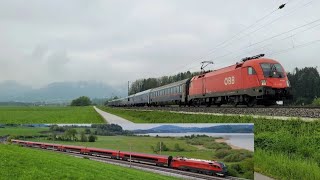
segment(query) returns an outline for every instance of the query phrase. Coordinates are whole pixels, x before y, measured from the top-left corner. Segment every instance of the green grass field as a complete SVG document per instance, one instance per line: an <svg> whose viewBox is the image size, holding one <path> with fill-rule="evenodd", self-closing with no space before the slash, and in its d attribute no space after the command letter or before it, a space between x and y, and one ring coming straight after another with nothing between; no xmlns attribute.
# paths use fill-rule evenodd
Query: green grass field
<svg viewBox="0 0 320 180"><path fill-rule="evenodd" d="M299 157L292 155L287 155L283 153L279 152L268 151L257 148L255 152L254 162L255 164L255 171L262 172L265 174L275 178L276 179L291 180L295 179L300 180L316 180L320 179L320 168L318 163L313 160L306 159L301 157Z"/></svg>
<svg viewBox="0 0 320 180"><path fill-rule="evenodd" d="M0 107L0 124L7 124L11 123L16 124L27 124L36 123L40 124L53 123L65 123L63 124L72 123L104 123L104 121L100 115L91 107Z"/></svg>
<svg viewBox="0 0 320 180"><path fill-rule="evenodd" d="M115 180L130 179L134 180L139 179L153 179L157 180L162 179L176 179L174 178L160 175L148 172L107 164L86 159L77 158L66 155L48 151L44 151L36 149L30 149L13 145L0 145L0 172L1 176L0 179L66 179L111 179Z"/></svg>
<svg viewBox="0 0 320 180"><path fill-rule="evenodd" d="M41 128L27 127L23 127L20 126L16 127L10 127L0 128L0 136L6 135L17 136L34 136L41 135L41 132L50 130L49 129L44 127L45 128L39 127Z"/></svg>
<svg viewBox="0 0 320 180"><path fill-rule="evenodd" d="M121 117L136 123L244 123L253 122L254 120L255 119L250 116L241 117L239 116L220 116L201 114L186 114L170 112L160 111L149 111L133 110L129 110L117 108L104 107L100 107L98 108L102 110Z"/></svg>

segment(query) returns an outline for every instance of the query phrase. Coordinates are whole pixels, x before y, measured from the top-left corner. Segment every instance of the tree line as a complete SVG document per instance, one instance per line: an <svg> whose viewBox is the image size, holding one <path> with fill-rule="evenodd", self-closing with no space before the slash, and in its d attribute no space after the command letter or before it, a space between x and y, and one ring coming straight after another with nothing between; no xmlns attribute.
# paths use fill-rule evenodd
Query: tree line
<svg viewBox="0 0 320 180"><path fill-rule="evenodd" d="M200 74L200 72L192 72L188 71L186 72L182 72L175 75L169 76L163 76L159 78L155 78L139 79L131 83L129 90L129 95L133 94L146 90L157 87L162 86L175 82L189 78Z"/></svg>
<svg viewBox="0 0 320 180"><path fill-rule="evenodd" d="M305 105L309 104L318 105L320 106L320 78L319 73L317 69L317 67L305 67L300 69L296 67L292 73L288 73L288 78L290 82L293 96L293 103L297 105Z"/></svg>

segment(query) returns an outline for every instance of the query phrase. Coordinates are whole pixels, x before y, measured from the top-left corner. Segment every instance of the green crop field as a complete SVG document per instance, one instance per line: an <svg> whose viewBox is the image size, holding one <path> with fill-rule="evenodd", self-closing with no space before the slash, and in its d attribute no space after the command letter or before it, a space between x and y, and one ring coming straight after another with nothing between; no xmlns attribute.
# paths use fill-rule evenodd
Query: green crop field
<svg viewBox="0 0 320 180"><path fill-rule="evenodd" d="M110 113L126 119L136 123L244 123L253 122L254 118L250 116L241 117L239 116L220 116L201 114L187 114L170 112L160 111L149 111L133 110L129 110L117 108L103 107L99 107L99 109L103 110Z"/></svg>
<svg viewBox="0 0 320 180"><path fill-rule="evenodd" d="M211 123L254 123L255 127L255 171L261 172L277 179L320 179L320 121L316 120L312 122L306 122L299 120L279 120L273 119L255 118L248 116L243 117L237 116L221 116L194 114L183 114L158 111L147 111L125 110L117 108L101 107L105 111L122 117L137 123Z"/></svg>
<svg viewBox="0 0 320 180"><path fill-rule="evenodd" d="M91 107L0 107L0 124L7 124L11 123L16 124L27 124L36 123L40 124L51 123L65 123L63 124L72 123L104 123L104 121L100 115Z"/></svg>
<svg viewBox="0 0 320 180"><path fill-rule="evenodd" d="M6 135L17 136L36 136L41 134L41 132L50 130L49 129L49 128L42 127L38 128L30 127L20 127L22 126L14 127L7 127L7 126L3 128L0 128L0 136Z"/></svg>
<svg viewBox="0 0 320 180"><path fill-rule="evenodd" d="M66 179L111 179L115 180L119 179L130 179L134 180L139 179L153 179L157 180L174 179L176 178L156 174L139 170L132 169L114 165L107 164L86 159L77 158L62 154L59 154L55 152L46 151L35 149L30 149L13 145L0 145L0 173L1 175L0 179Z"/></svg>

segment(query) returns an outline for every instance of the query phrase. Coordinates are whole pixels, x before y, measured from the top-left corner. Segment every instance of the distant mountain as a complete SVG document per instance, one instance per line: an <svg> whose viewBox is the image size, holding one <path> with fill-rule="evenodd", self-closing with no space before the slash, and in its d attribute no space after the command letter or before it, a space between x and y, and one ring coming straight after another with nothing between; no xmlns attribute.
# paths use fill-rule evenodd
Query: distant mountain
<svg viewBox="0 0 320 180"><path fill-rule="evenodd" d="M25 93L32 91L32 87L27 86L23 85L20 84L14 81L3 81L5 82L0 82L0 101L4 102L5 101L12 101L20 96Z"/></svg>
<svg viewBox="0 0 320 180"><path fill-rule="evenodd" d="M137 133L181 133L194 132L213 133L253 133L253 125L220 125L208 127L201 128L197 127L183 127L171 125L163 125L161 126L145 130L135 130L132 132Z"/></svg>
<svg viewBox="0 0 320 180"><path fill-rule="evenodd" d="M37 89L33 89L30 87L22 85L14 81L8 81L0 83L0 102L10 101L23 102L39 102L58 103L67 102L80 96L87 96L91 98L103 98L112 96L114 94L121 95L126 93L122 93L108 85L100 82L91 81L69 82L57 82L49 84L47 86Z"/></svg>

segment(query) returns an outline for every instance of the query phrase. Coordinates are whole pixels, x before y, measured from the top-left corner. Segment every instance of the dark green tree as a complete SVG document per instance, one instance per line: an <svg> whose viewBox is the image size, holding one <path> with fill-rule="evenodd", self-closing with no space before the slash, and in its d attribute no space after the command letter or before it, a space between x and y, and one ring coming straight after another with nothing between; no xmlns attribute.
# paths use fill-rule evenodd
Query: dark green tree
<svg viewBox="0 0 320 180"><path fill-rule="evenodd" d="M75 141L76 140L76 136L77 132L76 129L71 128L66 131L65 132L65 137L69 139L67 140L71 140Z"/></svg>
<svg viewBox="0 0 320 180"><path fill-rule="evenodd" d="M88 128L85 129L85 134L91 134L91 130Z"/></svg>
<svg viewBox="0 0 320 180"><path fill-rule="evenodd" d="M295 103L299 105L306 104L310 104L316 97L320 97L320 78L319 73L316 67L306 67L301 69L297 68L296 67L293 73L288 73L288 77L291 84L294 101Z"/></svg>
<svg viewBox="0 0 320 180"><path fill-rule="evenodd" d="M88 138L88 141L91 142L95 142L97 140L97 136L96 136L92 134L90 134Z"/></svg>
<svg viewBox="0 0 320 180"><path fill-rule="evenodd" d="M76 99L72 100L71 105L72 106L88 106L92 104L92 103L89 97L85 96L82 96Z"/></svg>
<svg viewBox="0 0 320 180"><path fill-rule="evenodd" d="M81 131L80 136L80 141L83 142L87 142L88 140L87 136L86 136L84 131Z"/></svg>

